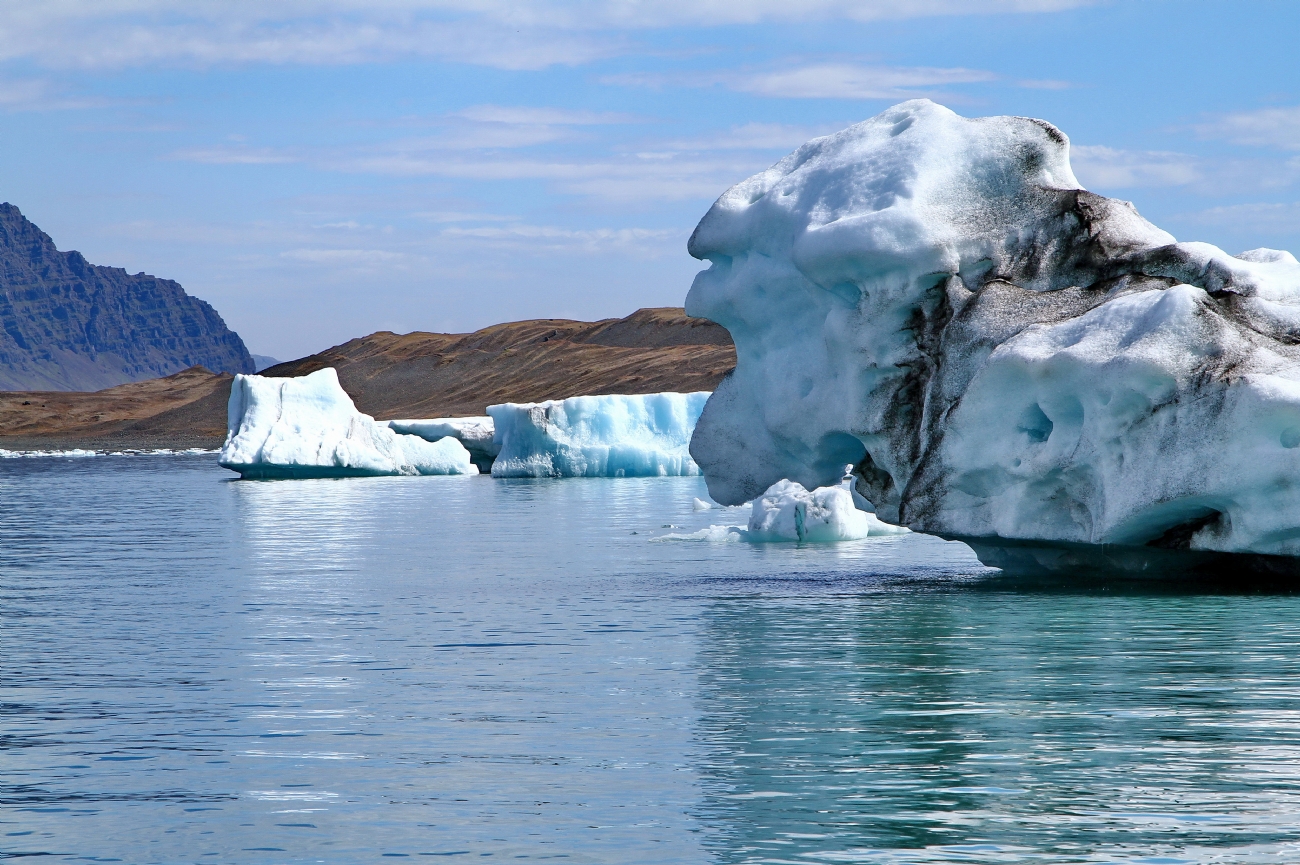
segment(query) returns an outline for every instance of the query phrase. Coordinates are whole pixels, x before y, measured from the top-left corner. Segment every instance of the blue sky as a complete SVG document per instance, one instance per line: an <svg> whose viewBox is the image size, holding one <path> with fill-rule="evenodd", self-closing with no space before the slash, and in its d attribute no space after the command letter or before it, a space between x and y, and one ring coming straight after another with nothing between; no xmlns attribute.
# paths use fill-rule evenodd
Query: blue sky
<svg viewBox="0 0 1300 865"><path fill-rule="evenodd" d="M1046 118L1071 136L1076 174L1088 189L1134 201L1144 215L1182 240L1207 240L1234 252L1262 245L1300 251L1300 3L1043 0L729 0L522 3L490 0L221 0L49 0L0 8L0 198L16 204L64 249L80 249L91 261L173 278L216 307L254 352L294 358L379 329L465 331L500 321L539 317L599 318L626 314L641 306L680 305L699 265L685 253L686 238L715 197L812 137L858 122L907 97L928 96L967 116L1014 114Z"/></svg>

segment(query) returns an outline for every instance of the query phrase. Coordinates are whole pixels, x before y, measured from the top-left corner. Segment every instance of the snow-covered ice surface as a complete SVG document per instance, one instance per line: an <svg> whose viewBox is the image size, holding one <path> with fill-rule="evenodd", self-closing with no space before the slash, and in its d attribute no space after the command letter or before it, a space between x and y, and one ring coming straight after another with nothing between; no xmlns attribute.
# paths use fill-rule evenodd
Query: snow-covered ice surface
<svg viewBox="0 0 1300 865"><path fill-rule="evenodd" d="M750 500L784 477L813 488L834 482L846 463L855 465L856 487L883 519L946 536L1300 555L1300 264L1287 252L1261 249L1232 256L1206 243L1181 243L1140 216L1131 204L1083 191L1071 171L1067 136L1046 122L1016 117L967 119L926 100L913 100L831 136L812 140L768 170L729 189L703 218L690 240L690 254L710 262L689 291L686 312L725 325L736 343L738 367L708 400L690 449L704 471L712 497L727 504Z"/></svg>
<svg viewBox="0 0 1300 865"><path fill-rule="evenodd" d="M705 392L583 396L537 403L509 403L487 407L495 426L495 442L500 450L492 467L493 477L639 477L699 475L700 471L688 452L689 439L709 394Z"/></svg>
<svg viewBox="0 0 1300 865"><path fill-rule="evenodd" d="M848 485L824 487L810 491L793 481L781 480L751 502L748 526L711 525L696 532L663 535L655 540L695 540L717 542L744 540L752 542L801 542L812 543L860 540L872 536L907 534L908 528L883 523L874 514L857 509ZM740 507L726 508L695 498L691 508L696 512L713 509L730 510Z"/></svg>
<svg viewBox="0 0 1300 865"><path fill-rule="evenodd" d="M419 436L400 434L356 409L331 367L297 378L271 378L254 375L237 375L233 381L228 410L229 433L217 461L245 477L315 477L477 474L467 449L453 436L430 443Z"/></svg>
<svg viewBox="0 0 1300 865"><path fill-rule="evenodd" d="M471 416L433 419L404 419L387 421L388 426L399 434L416 435L428 441L435 441L451 435L462 443L471 454L471 458L481 471L488 471L499 451L494 439L494 424L492 418Z"/></svg>

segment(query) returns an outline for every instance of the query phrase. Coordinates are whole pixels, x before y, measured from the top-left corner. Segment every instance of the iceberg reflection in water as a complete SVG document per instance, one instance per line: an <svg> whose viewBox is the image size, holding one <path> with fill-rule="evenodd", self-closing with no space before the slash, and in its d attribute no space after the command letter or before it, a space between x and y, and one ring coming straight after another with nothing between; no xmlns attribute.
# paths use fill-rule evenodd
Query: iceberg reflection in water
<svg viewBox="0 0 1300 865"><path fill-rule="evenodd" d="M915 534L827 545L650 543L659 534L700 530L720 516L691 506L705 491L700 478L568 482L446 477L235 483L203 456L12 460L0 482L7 519L0 522L0 709L6 726L0 807L4 853L151 861L367 861L385 855L443 854L450 860L562 857L569 862L875 862L1296 861L1300 836L1292 816L1300 809L1300 596L1020 590L989 581L967 548Z"/></svg>

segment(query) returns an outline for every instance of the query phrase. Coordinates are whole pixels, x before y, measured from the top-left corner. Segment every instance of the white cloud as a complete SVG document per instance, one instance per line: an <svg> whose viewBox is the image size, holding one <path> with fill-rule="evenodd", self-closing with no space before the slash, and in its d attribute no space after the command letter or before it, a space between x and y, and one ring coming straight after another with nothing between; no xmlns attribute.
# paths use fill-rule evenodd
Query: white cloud
<svg viewBox="0 0 1300 865"><path fill-rule="evenodd" d="M751 159L670 158L649 160L636 158L554 159L462 154L435 150L424 151L384 148L329 160L324 166L337 171L415 177L421 176L490 181L541 181L551 183L558 191L618 201L665 201L715 197L720 191L765 167L769 160Z"/></svg>
<svg viewBox="0 0 1300 865"><path fill-rule="evenodd" d="M218 146L207 148L191 148L177 151L169 155L168 159L216 165L235 164L243 165L286 164L300 161L298 156L268 148L228 147Z"/></svg>
<svg viewBox="0 0 1300 865"><path fill-rule="evenodd" d="M1300 106L1292 107L1269 108L1226 114L1208 123L1197 125L1196 130L1202 137L1224 139L1236 144L1272 147L1287 150L1300 150Z"/></svg>
<svg viewBox="0 0 1300 865"><path fill-rule="evenodd" d="M410 214L414 217L437 223L460 223L507 222L516 221L519 217L512 215L493 214L453 211L423 211Z"/></svg>
<svg viewBox="0 0 1300 865"><path fill-rule="evenodd" d="M618 249L646 254L654 254L668 251L679 252L689 234L683 231L674 229L619 228L577 229L521 224L504 226L450 227L440 233L443 238L456 240L481 242L494 247L545 249L555 251L577 251L598 252Z"/></svg>
<svg viewBox="0 0 1300 865"><path fill-rule="evenodd" d="M49 81L34 79L0 81L0 109L11 111L40 111L97 108L121 103L116 101L95 97L69 95L60 87Z"/></svg>
<svg viewBox="0 0 1300 865"><path fill-rule="evenodd" d="M1068 81L1053 79L1024 79L1016 82L1019 87L1030 89L1053 90L1060 90L1069 89L1072 85Z"/></svg>
<svg viewBox="0 0 1300 865"><path fill-rule="evenodd" d="M654 88L723 86L734 91L781 98L902 99L941 95L935 88L950 85L995 81L999 77L990 71L962 68L902 67L857 64L846 62L827 62L772 70L685 74L627 73L602 77L600 83Z"/></svg>
<svg viewBox="0 0 1300 865"><path fill-rule="evenodd" d="M1154 151L1133 151L1095 145L1071 145L1071 163L1081 183L1088 189L1117 189L1141 187L1158 187L1188 185L1202 180L1204 176L1198 157L1174 152Z"/></svg>
<svg viewBox="0 0 1300 865"><path fill-rule="evenodd" d="M1184 186L1198 194L1215 196L1236 197L1252 192L1270 192L1288 187L1300 180L1300 156L1289 159L1212 159L1177 152L1124 150L1103 146L1071 145L1071 160L1077 176L1086 188L1102 191L1136 188Z"/></svg>
<svg viewBox="0 0 1300 865"><path fill-rule="evenodd" d="M669 0L399 0L282 0L272 3L234 2L227 0L43 0L39 2L0 4L0 59L28 58L50 67L98 68L166 64L199 65L259 63L332 65L384 61L405 57L430 57L509 69L535 69L557 64L578 64L624 52L629 45L615 34L656 28L712 26L817 20L864 21L950 15L1052 12L1091 4L1092 0L985 0L975 8L966 0Z"/></svg>
<svg viewBox="0 0 1300 865"><path fill-rule="evenodd" d="M479 105L456 112L453 116L484 123L536 126L566 126L605 125L643 122L641 118L629 114L610 112L597 112L547 107Z"/></svg>
<svg viewBox="0 0 1300 865"><path fill-rule="evenodd" d="M395 262L405 258L404 254L385 250L371 249L295 249L280 253L281 258L311 263L344 266L363 266Z"/></svg>
<svg viewBox="0 0 1300 865"><path fill-rule="evenodd" d="M1287 203L1250 203L1210 208L1188 216L1189 220L1204 224L1228 226L1235 229L1274 233L1291 232L1300 232L1300 202Z"/></svg>
<svg viewBox="0 0 1300 865"><path fill-rule="evenodd" d="M991 72L958 68L863 66L846 63L826 63L778 71L725 76L721 81L732 89L764 96L794 98L893 99L914 97L937 86L991 81L997 77Z"/></svg>

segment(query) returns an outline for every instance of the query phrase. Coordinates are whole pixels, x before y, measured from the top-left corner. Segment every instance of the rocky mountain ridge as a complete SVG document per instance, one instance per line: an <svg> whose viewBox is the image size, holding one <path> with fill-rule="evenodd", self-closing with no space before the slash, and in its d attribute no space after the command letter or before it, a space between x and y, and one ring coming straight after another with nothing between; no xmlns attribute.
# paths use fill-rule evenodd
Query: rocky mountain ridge
<svg viewBox="0 0 1300 865"><path fill-rule="evenodd" d="M177 282L140 273L128 274L124 269L92 265L78 251L60 252L50 237L22 215L17 207L7 203L0 204L0 390L91 391L131 382L167 376L195 366L226 373L252 372L255 364L240 337L228 328L213 306L187 294Z"/></svg>

